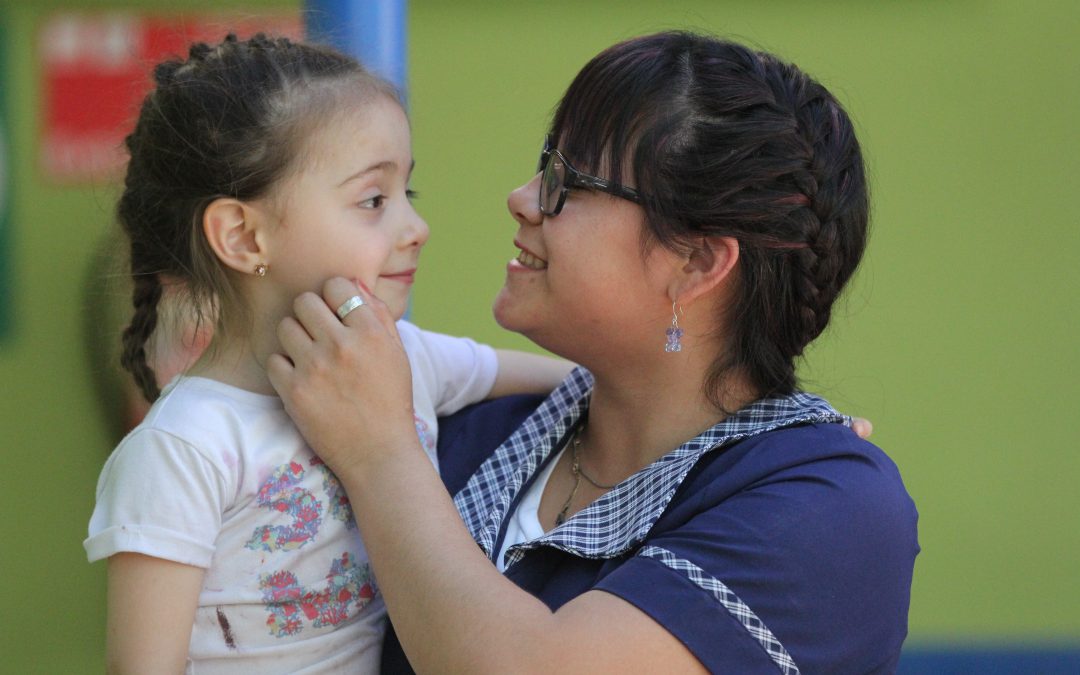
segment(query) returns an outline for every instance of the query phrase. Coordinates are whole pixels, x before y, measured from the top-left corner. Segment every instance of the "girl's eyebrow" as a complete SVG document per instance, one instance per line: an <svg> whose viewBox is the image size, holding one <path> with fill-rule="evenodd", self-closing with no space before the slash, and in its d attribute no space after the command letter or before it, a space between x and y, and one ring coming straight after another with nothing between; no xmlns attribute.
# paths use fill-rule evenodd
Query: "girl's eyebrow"
<svg viewBox="0 0 1080 675"><path fill-rule="evenodd" d="M341 187L352 181L356 180L376 171L391 170L398 168L396 163L388 160L376 163L351 175L341 182L337 187ZM415 160L410 162L408 174L410 176L415 166Z"/></svg>
<svg viewBox="0 0 1080 675"><path fill-rule="evenodd" d="M339 188L352 181L363 177L368 174L379 171L396 168L396 164L392 161L382 161L360 170L344 179L338 186Z"/></svg>

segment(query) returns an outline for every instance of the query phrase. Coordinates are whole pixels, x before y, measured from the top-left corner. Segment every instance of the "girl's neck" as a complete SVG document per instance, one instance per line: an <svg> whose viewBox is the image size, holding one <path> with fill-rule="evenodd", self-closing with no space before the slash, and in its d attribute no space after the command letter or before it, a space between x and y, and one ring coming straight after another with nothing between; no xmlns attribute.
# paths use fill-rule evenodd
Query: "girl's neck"
<svg viewBox="0 0 1080 675"><path fill-rule="evenodd" d="M279 293L272 287L259 280L246 280L251 284L242 291L243 300L254 319L250 326L237 326L226 336L216 335L202 357L188 370L187 374L210 378L257 394L277 395L268 378L265 365L270 355L280 350L276 330L281 318L290 315L292 298L278 297Z"/></svg>
<svg viewBox="0 0 1080 675"><path fill-rule="evenodd" d="M259 394L276 395L266 373L265 364L269 351L264 354L257 347L252 340L233 340L223 344L217 344L213 342L200 358L189 368L186 374L212 379L232 386Z"/></svg>

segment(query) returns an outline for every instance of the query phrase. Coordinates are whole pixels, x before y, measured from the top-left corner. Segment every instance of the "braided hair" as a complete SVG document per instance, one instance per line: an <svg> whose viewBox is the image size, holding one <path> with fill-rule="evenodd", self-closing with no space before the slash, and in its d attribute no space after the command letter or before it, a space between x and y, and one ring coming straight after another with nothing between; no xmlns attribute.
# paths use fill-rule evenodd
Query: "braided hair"
<svg viewBox="0 0 1080 675"><path fill-rule="evenodd" d="M167 59L153 70L154 89L144 98L134 130L124 139L129 158L122 194L117 205L117 218L129 240L134 314L122 337L121 361L149 402L159 395L158 381L147 359L146 346L158 323L158 307L163 295L163 283L179 282L199 322L212 318L215 332L219 336L251 322L230 270L219 262L202 231L203 212L215 199L226 197L247 201L263 197L296 166L305 139L330 115L355 99L346 99L344 93L383 94L399 100L392 87L364 70L356 61L331 49L258 34L245 42L230 34L219 45L192 44L187 59Z"/></svg>
<svg viewBox="0 0 1080 675"><path fill-rule="evenodd" d="M556 111L550 130L562 149L587 171L604 171L619 183L627 170L645 200L645 248L657 244L688 254L704 237L727 236L738 239L740 251L735 299L725 310L727 343L706 377L706 394L719 407L727 375L733 370L746 374L759 397L785 395L796 388L795 359L826 328L834 301L859 264L866 243L869 205L863 161L850 118L828 90L791 64L731 42L687 32L666 32L635 38L608 48L586 65L571 84Z"/></svg>

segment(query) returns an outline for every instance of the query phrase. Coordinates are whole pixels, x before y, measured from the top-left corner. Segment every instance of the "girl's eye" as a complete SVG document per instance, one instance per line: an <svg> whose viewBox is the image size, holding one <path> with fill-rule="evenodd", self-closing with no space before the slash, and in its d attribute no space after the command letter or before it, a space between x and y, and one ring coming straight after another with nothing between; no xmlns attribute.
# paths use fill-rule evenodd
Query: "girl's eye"
<svg viewBox="0 0 1080 675"><path fill-rule="evenodd" d="M360 202L361 208L379 209L384 205L386 198L384 195L377 195Z"/></svg>

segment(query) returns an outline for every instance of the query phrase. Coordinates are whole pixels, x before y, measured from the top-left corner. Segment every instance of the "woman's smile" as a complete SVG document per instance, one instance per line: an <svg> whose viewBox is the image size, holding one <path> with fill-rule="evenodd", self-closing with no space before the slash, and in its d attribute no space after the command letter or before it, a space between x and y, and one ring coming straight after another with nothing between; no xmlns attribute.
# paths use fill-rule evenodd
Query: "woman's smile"
<svg viewBox="0 0 1080 675"><path fill-rule="evenodd" d="M518 268L514 263L518 263L522 266L530 270L537 271L541 271L547 269L547 261L534 254L526 248L515 242L520 251L517 257L511 260L510 265L511 268Z"/></svg>

